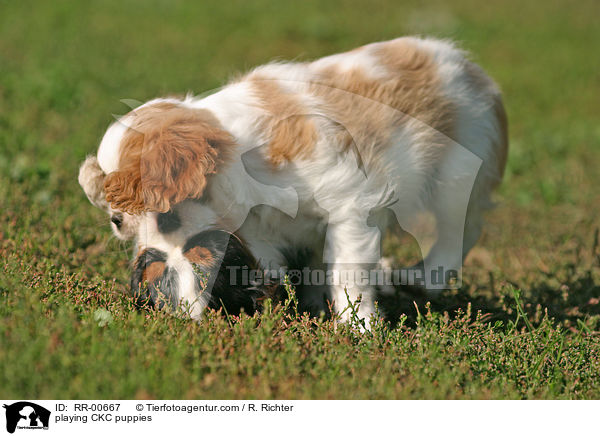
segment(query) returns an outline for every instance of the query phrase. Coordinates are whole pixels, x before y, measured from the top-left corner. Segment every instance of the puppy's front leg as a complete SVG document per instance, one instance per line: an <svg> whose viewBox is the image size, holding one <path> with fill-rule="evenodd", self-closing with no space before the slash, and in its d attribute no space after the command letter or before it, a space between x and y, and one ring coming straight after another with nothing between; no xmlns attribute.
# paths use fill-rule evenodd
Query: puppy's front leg
<svg viewBox="0 0 600 436"><path fill-rule="evenodd" d="M342 319L347 320L351 319L352 313L348 306L348 297L353 304L361 296L361 301L357 316L365 321L368 328L370 317L374 312L374 284L370 283L370 270L380 262L380 231L375 227L366 226L367 218L360 215L353 219L335 223L329 223L327 230L326 243L324 253L324 262L329 265L330 273L334 279L331 291L336 312L342 314Z"/></svg>

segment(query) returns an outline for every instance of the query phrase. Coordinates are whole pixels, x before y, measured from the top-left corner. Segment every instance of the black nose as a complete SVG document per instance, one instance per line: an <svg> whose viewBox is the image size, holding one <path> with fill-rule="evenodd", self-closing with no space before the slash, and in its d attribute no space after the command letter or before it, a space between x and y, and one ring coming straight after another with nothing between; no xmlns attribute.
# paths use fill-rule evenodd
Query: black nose
<svg viewBox="0 0 600 436"><path fill-rule="evenodd" d="M119 214L113 214L111 217L111 222L118 228L116 229L120 229L123 222L123 216Z"/></svg>

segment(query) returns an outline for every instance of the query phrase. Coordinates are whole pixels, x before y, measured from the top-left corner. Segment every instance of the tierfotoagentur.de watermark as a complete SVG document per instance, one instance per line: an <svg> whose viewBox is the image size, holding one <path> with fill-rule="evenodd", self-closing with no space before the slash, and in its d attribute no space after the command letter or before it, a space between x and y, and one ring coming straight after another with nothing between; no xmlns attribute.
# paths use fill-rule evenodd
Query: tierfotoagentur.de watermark
<svg viewBox="0 0 600 436"><path fill-rule="evenodd" d="M227 266L230 285L245 286L271 284L283 284L287 276L290 285L299 286L345 285L356 286L425 286L426 281L425 270L418 268L404 268L400 269L384 268L376 268L372 269L360 268L334 269L317 269L306 267L299 269L252 269L245 266ZM430 283L435 285L450 284L454 286L460 286L459 271L450 269L446 271L443 266L430 270Z"/></svg>

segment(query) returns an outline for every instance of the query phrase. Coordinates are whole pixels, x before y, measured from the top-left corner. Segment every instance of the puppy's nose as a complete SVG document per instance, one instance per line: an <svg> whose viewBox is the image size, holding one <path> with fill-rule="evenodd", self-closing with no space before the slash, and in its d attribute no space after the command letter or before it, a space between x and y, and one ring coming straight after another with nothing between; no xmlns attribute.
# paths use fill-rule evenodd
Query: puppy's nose
<svg viewBox="0 0 600 436"><path fill-rule="evenodd" d="M123 221L123 216L119 214L113 214L111 217L111 222L119 229L121 228Z"/></svg>

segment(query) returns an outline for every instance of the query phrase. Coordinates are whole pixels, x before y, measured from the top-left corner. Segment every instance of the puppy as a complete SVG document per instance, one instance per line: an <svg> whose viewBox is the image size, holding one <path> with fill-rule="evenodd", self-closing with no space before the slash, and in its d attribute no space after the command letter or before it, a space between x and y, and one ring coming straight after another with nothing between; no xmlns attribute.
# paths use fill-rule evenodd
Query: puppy
<svg viewBox="0 0 600 436"><path fill-rule="evenodd" d="M284 289L276 284L250 282L243 286L242 281L230 283L226 268L244 268L257 271L259 265L240 238L220 230L211 230L199 233L189 239L182 248L183 255L194 267L195 289L199 290L196 305L217 310L223 308L228 315L238 315L242 312L251 315L262 309L261 303L267 297L277 302L285 293ZM131 290L138 306L157 306L162 309L165 305L175 309L179 304L179 297L177 293L179 276L172 266L167 265L168 255L154 248L147 248L138 255L134 262L131 280ZM208 288L213 292L201 292ZM182 308L193 310L193 307Z"/></svg>
<svg viewBox="0 0 600 436"><path fill-rule="evenodd" d="M190 243L202 251L220 231L235 235L235 241L262 270L285 268L289 258L286 253L303 251L315 253L310 265L325 265L327 279L306 298L316 305L329 300L344 319L352 315L346 306L361 297L358 316L368 319L374 310L375 285L362 274L382 265L381 233L393 223L388 222L374 228L367 223L373 212L390 209L401 227L410 232L421 246L425 238L415 218L425 211L435 216L437 239L412 278L431 291L456 285L464 257L480 237L483 212L490 206L490 193L500 183L507 156L507 122L499 90L492 80L449 41L408 37L368 45L311 62L269 64L257 68L207 97L165 98L151 100L126 115L107 129L96 157L89 157L81 167L79 181L91 202L109 212L113 229L118 238L136 240L135 288L141 276L164 277L163 267L173 279L166 280L170 306L186 303L196 319L213 300L204 297L194 264L216 275L222 268L206 256L189 257ZM226 296L229 284L219 283L211 292ZM342 278L342 271L360 272L359 277ZM151 273L142 273L160 261Z"/></svg>

